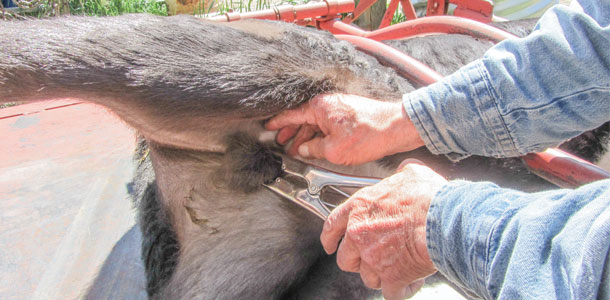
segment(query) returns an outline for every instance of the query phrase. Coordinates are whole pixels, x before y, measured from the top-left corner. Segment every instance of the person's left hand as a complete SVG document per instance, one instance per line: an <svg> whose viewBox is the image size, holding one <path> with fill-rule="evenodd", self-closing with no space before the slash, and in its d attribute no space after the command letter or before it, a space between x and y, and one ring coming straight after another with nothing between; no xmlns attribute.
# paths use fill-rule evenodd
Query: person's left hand
<svg viewBox="0 0 610 300"><path fill-rule="evenodd" d="M366 286L377 289L381 288L385 298L389 300L410 298L423 284L423 279L437 271L429 257L426 244L426 218L430 203L435 194L447 181L434 171L414 160L404 161L398 173L385 179L373 186L361 189L345 202L333 210L325 223L321 238L322 245L328 254L337 251L337 263L340 269L350 272L359 272ZM337 244L343 238L337 250Z"/></svg>

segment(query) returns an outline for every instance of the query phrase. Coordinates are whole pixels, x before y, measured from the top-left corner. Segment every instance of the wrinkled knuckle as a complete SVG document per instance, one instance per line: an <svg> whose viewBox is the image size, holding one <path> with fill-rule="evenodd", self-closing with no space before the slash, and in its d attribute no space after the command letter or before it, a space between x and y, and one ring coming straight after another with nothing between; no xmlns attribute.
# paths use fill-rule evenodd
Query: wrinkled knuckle
<svg viewBox="0 0 610 300"><path fill-rule="evenodd" d="M370 202L366 199L372 199L376 198L374 196L379 194L379 191L376 191L377 187L377 186L374 185L372 186L365 187L357 191L353 196L354 197L359 201L361 205L369 205L368 202Z"/></svg>
<svg viewBox="0 0 610 300"><path fill-rule="evenodd" d="M370 231L370 227L364 222L352 222L352 224L348 225L347 229L346 230L346 236L347 236L356 244L362 244L366 237L369 233Z"/></svg>
<svg viewBox="0 0 610 300"><path fill-rule="evenodd" d="M349 225L346 230L346 234L345 232L346 238L349 238L355 241L357 241L359 240L360 232L361 234L359 227L355 225Z"/></svg>

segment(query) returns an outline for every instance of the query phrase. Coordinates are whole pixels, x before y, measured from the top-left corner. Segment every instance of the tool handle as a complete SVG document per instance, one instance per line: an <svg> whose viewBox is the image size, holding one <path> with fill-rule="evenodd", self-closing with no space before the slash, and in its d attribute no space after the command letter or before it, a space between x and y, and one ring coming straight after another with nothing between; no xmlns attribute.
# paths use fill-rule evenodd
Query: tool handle
<svg viewBox="0 0 610 300"><path fill-rule="evenodd" d="M309 183L308 190L311 194L319 194L322 189L327 186L344 187L361 187L373 185L382 180L381 178L348 175L330 171L320 168L313 168L312 166L304 176Z"/></svg>

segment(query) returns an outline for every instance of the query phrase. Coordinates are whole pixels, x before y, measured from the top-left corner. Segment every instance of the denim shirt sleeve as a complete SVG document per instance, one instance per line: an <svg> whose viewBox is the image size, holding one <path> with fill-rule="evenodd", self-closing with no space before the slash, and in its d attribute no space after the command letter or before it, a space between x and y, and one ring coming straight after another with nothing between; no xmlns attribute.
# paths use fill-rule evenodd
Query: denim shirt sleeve
<svg viewBox="0 0 610 300"><path fill-rule="evenodd" d="M433 200L428 213L426 229L429 255L439 271L469 294L487 299L610 299L610 180L603 180L572 190L559 190L529 194L500 188L492 183L474 183L462 181L454 181L442 188Z"/></svg>
<svg viewBox="0 0 610 300"><path fill-rule="evenodd" d="M526 38L506 40L489 49L482 59L476 60L441 81L403 96L403 106L429 150L436 154L446 154L449 158L458 159L471 155L502 157L518 156L548 148L588 130L598 127L610 118L610 1L588 1L582 0L569 8L562 5L555 6L542 16L532 33Z"/></svg>

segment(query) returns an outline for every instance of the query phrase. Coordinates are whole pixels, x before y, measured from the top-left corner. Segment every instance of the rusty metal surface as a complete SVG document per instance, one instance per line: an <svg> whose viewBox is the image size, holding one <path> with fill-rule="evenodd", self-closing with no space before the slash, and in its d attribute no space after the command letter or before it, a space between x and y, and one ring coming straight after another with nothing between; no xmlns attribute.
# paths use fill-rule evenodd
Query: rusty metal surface
<svg viewBox="0 0 610 300"><path fill-rule="evenodd" d="M0 110L0 134L3 143L0 149L0 246L0 275L3 283L0 287L0 299L77 299L86 297L90 299L145 299L143 268L139 260L139 232L134 233L134 213L128 195L128 184L133 176L132 154L135 144L134 133L102 108L76 101L62 100L23 105ZM126 297L106 297L109 295L122 295ZM90 285L93 293L87 295Z"/></svg>

